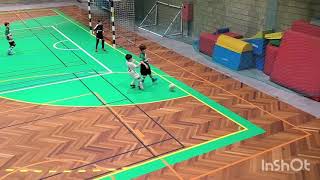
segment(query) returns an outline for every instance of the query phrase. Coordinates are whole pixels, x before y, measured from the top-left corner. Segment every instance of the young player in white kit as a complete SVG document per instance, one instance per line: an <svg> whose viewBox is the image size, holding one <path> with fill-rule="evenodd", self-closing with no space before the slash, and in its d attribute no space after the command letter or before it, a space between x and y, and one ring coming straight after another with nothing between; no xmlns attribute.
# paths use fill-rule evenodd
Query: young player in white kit
<svg viewBox="0 0 320 180"><path fill-rule="evenodd" d="M133 88L137 87L136 86L136 82L138 82L138 86L140 90L143 90L144 89L142 79L140 75L136 71L136 69L140 67L141 65L141 63L137 65L135 64L131 54L127 54L125 57L127 61L126 63L128 67L128 70L129 74L132 78L133 79L130 85Z"/></svg>

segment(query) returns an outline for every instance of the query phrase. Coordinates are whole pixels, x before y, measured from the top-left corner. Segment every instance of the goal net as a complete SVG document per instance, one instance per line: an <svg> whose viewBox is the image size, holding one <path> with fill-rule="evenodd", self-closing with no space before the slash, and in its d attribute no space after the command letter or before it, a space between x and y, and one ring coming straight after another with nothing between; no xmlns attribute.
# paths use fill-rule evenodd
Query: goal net
<svg viewBox="0 0 320 180"><path fill-rule="evenodd" d="M169 36L182 35L183 31L182 16L182 5L175 5L166 3L159 1L157 1L148 13L142 22L140 23L139 28L160 36Z"/></svg>
<svg viewBox="0 0 320 180"><path fill-rule="evenodd" d="M90 28L94 28L100 19L104 25L106 38L111 41L115 40L117 42L124 40L130 42L135 42L135 37L133 33L135 30L135 15L134 0L89 0L88 5L89 14Z"/></svg>

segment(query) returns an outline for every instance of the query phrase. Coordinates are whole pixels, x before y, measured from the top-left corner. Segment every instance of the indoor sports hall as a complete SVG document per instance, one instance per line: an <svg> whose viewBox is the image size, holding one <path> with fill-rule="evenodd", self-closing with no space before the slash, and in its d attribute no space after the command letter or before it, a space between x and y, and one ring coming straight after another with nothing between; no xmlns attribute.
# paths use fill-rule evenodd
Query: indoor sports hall
<svg viewBox="0 0 320 180"><path fill-rule="evenodd" d="M320 2L313 0L304 1L296 0L248 0L244 1L222 0L48 0L0 0L0 180L73 179L125 180L129 179L154 180L319 180L320 174Z"/></svg>

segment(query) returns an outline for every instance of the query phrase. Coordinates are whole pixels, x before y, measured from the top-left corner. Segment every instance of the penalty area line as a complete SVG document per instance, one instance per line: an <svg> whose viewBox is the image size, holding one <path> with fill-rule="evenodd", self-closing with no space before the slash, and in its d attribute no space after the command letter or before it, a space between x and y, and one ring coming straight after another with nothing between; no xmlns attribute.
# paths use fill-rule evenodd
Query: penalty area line
<svg viewBox="0 0 320 180"><path fill-rule="evenodd" d="M97 59L94 57L80 46L71 39L66 35L54 26L50 26L55 30L61 35L77 47L77 48L83 52L96 62L105 69L111 73L112 73L112 70L110 69Z"/></svg>
<svg viewBox="0 0 320 180"><path fill-rule="evenodd" d="M54 48L59 50L66 51L72 51L81 50L79 49L66 49L58 47L57 45L61 43L69 41L70 40L64 40L57 42L54 44L53 45Z"/></svg>

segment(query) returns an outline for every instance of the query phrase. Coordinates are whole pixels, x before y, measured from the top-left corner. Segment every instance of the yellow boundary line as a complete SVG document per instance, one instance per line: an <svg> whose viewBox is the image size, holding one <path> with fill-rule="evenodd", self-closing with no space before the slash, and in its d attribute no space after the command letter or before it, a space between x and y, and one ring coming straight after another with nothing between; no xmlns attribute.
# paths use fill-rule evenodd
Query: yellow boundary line
<svg viewBox="0 0 320 180"><path fill-rule="evenodd" d="M45 106L52 106L48 103L60 102L61 101L65 101L73 99L75 99L86 96L92 95L92 93L87 93L85 94L80 95L64 98L60 99L46 102L41 104L34 104L32 105L19 108L7 110L8 111L0 111L0 114L12 112L13 111L25 109L33 107L42 105Z"/></svg>
<svg viewBox="0 0 320 180"><path fill-rule="evenodd" d="M31 102L20 100L18 100L1 96L0 97L0 98L5 99L22 103L32 104L36 105L40 105L56 107L69 107L88 108L96 108L105 107L103 106L79 106L69 105L71 106L65 105L61 105L49 104L39 103ZM150 104L160 102L168 101L178 99L189 97L189 95L184 95L186 96L175 97L177 98L172 98L156 101L151 101L146 103L142 103L128 104L130 103L126 104L116 105L108 104L108 106L115 107L128 106L132 106L146 104ZM93 94L91 93L89 94L93 96Z"/></svg>
<svg viewBox="0 0 320 180"><path fill-rule="evenodd" d="M184 149L180 150L164 155L160 157L155 158L144 162L136 165L130 166L122 170L119 170L109 174L103 177L107 177L114 176L116 174L138 167L151 162L153 161L160 160L172 155L177 154L191 149L198 148L196 147L211 143L220 139L223 139L230 136L241 133L248 130L242 129L244 130L237 131L220 137L207 141L203 143L192 146ZM97 180L100 178L96 178Z"/></svg>
<svg viewBox="0 0 320 180"><path fill-rule="evenodd" d="M53 162L78 162L86 164L88 164L91 162L87 161L71 159L51 159L50 157L50 160L46 160L39 162L27 165L22 167L18 167L14 169L7 169L9 173L1 177L0 176L0 180L1 180L17 172L20 172L25 173L29 171L34 171L32 172L38 171L38 172L42 170L37 170L29 169L29 167L35 166L41 164ZM96 164L93 164L91 165L102 170L110 170L109 168L105 168ZM55 170L49 170L49 173L56 173L59 171ZM71 172L73 171L69 170L63 170L62 172L66 173ZM80 173L85 171L81 170ZM76 171L79 172L79 171L80 170Z"/></svg>

